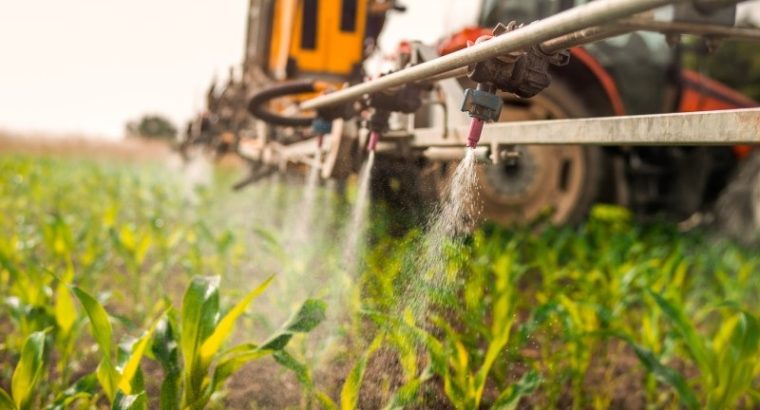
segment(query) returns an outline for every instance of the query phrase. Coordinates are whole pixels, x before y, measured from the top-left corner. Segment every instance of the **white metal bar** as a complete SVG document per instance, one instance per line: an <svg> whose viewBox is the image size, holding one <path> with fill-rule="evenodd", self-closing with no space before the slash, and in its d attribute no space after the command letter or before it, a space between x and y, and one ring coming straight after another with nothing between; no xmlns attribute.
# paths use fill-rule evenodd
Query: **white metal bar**
<svg viewBox="0 0 760 410"><path fill-rule="evenodd" d="M568 10L528 25L522 28L496 37L490 40L409 68L341 90L305 101L300 106L301 110L311 110L358 99L364 95L424 79L474 63L485 60L569 33L609 22L616 19L626 17L665 5L688 1L686 0L597 0Z"/></svg>
<svg viewBox="0 0 760 410"><path fill-rule="evenodd" d="M485 125L480 145L505 145L514 144L537 145L685 145L721 145L760 144L760 107L751 109L651 115L539 121L494 123ZM466 127L449 133L450 138L444 140L440 136L441 129L425 129L416 131L413 145L419 148L433 146L463 146L465 142Z"/></svg>

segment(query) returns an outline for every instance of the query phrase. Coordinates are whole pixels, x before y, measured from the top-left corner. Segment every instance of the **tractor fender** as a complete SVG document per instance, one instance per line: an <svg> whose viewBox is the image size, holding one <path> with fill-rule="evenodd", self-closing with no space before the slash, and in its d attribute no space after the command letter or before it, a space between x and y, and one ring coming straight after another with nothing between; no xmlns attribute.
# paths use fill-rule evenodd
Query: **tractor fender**
<svg viewBox="0 0 760 410"><path fill-rule="evenodd" d="M568 86L572 92L588 105L585 107L590 114L596 116L613 116L626 115L620 92L615 81L611 75L592 55L582 48L577 47L572 49L570 63L566 66L552 69L552 75L555 81L559 81Z"/></svg>

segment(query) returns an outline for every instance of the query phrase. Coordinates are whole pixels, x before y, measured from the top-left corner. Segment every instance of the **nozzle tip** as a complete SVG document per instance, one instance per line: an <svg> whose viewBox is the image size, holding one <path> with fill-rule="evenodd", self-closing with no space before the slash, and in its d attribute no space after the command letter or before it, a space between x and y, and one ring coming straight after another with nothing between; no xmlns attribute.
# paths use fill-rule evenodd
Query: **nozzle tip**
<svg viewBox="0 0 760 410"><path fill-rule="evenodd" d="M470 148L474 148L478 145L482 132L484 124L484 120L476 117L472 117L468 135L467 142L467 146Z"/></svg>
<svg viewBox="0 0 760 410"><path fill-rule="evenodd" d="M375 151L380 137L379 133L375 131L371 131L370 133L368 145L367 147L368 151L372 152Z"/></svg>

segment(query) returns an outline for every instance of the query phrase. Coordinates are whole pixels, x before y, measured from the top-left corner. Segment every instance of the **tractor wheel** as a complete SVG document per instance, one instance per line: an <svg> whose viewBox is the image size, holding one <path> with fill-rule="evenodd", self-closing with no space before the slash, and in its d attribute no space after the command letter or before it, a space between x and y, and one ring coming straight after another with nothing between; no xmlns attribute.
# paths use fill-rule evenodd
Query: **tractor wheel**
<svg viewBox="0 0 760 410"><path fill-rule="evenodd" d="M556 224L577 223L585 217L599 193L604 165L604 155L600 147L584 146L518 146L519 159L511 164L483 165L478 168L478 176L480 183L480 195L483 205L482 217L502 225L522 224L545 218ZM571 93L567 86L555 80L553 85L537 96L528 100L505 97L505 107L499 121L518 121L589 117L591 112L584 106L584 102Z"/></svg>

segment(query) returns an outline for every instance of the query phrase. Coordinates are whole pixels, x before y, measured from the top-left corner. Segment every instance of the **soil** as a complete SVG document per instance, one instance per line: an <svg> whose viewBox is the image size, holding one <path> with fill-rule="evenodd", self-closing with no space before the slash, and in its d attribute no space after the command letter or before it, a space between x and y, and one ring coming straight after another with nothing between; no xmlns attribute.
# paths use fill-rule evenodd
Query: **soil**
<svg viewBox="0 0 760 410"><path fill-rule="evenodd" d="M0 133L0 152L9 152L27 154L72 156L71 157L120 159L125 161L148 160L163 160L171 153L171 147L167 143L159 141L151 141L134 138L115 141L87 138L79 136L64 136L56 137L37 135L12 135Z"/></svg>

